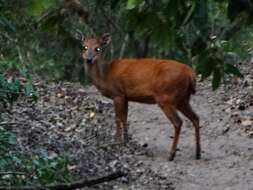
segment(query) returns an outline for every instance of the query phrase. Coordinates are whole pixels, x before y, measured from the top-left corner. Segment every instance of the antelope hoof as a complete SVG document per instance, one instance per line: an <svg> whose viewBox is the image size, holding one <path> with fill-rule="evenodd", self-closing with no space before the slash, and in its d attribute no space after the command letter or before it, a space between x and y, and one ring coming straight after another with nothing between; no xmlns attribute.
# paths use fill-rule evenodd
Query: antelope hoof
<svg viewBox="0 0 253 190"><path fill-rule="evenodd" d="M169 158L168 160L171 161L173 161L175 157L175 153L170 153Z"/></svg>
<svg viewBox="0 0 253 190"><path fill-rule="evenodd" d="M201 155L200 152L197 152L196 155L196 160L197 160L201 159Z"/></svg>
<svg viewBox="0 0 253 190"><path fill-rule="evenodd" d="M123 139L125 145L126 144L130 141L129 140L128 135L126 133L124 136L124 141Z"/></svg>
<svg viewBox="0 0 253 190"><path fill-rule="evenodd" d="M128 137L122 136L116 136L116 141L120 144L126 145L128 142Z"/></svg>

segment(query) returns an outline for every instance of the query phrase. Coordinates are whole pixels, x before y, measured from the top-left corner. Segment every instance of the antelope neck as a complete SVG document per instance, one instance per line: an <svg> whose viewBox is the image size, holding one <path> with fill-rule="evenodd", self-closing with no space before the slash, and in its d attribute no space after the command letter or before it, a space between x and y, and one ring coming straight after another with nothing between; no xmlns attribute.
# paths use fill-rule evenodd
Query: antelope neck
<svg viewBox="0 0 253 190"><path fill-rule="evenodd" d="M89 76L93 82L94 82L96 86L99 85L99 86L101 85L107 80L106 77L109 69L108 64L101 60L97 60L95 61L91 64L89 65L88 63L88 70Z"/></svg>

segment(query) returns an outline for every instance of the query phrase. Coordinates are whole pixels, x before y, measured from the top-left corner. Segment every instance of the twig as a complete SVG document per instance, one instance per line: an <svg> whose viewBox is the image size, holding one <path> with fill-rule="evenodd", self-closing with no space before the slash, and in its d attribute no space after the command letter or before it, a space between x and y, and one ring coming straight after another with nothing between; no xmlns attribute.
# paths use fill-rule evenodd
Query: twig
<svg viewBox="0 0 253 190"><path fill-rule="evenodd" d="M127 44L129 38L128 34L126 34L122 45L121 48L119 58L122 58L124 54L126 48L126 44Z"/></svg>
<svg viewBox="0 0 253 190"><path fill-rule="evenodd" d="M43 187L41 186L25 186L21 187L13 186L0 186L0 190L71 190L84 187L88 187L101 183L109 181L114 180L121 177L125 176L128 174L121 172L123 171L120 171L116 172L106 176L94 179L86 180L82 180L71 183L62 183L51 185L47 185Z"/></svg>
<svg viewBox="0 0 253 190"><path fill-rule="evenodd" d="M96 134L94 135L88 136L87 138L83 139L84 140L82 141L87 143L88 141L93 139L97 137L99 135Z"/></svg>
<svg viewBox="0 0 253 190"><path fill-rule="evenodd" d="M15 92L13 91L0 89L0 92L8 93L13 94L20 94L25 95L25 93L23 92Z"/></svg>
<svg viewBox="0 0 253 190"><path fill-rule="evenodd" d="M12 122L2 122L1 124L0 122L0 126L13 125L17 125L22 123Z"/></svg>
<svg viewBox="0 0 253 190"><path fill-rule="evenodd" d="M23 172L0 172L0 175L27 175Z"/></svg>
<svg viewBox="0 0 253 190"><path fill-rule="evenodd" d="M106 147L117 146L125 144L123 143L107 143L109 144L104 144L99 146L98 148L108 148Z"/></svg>

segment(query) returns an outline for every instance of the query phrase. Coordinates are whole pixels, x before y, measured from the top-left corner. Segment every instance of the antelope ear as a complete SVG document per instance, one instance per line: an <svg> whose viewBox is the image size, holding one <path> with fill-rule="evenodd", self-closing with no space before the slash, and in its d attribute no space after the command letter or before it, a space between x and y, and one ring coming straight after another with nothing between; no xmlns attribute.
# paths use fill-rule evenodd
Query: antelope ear
<svg viewBox="0 0 253 190"><path fill-rule="evenodd" d="M77 31L76 34L76 36L75 36L78 41L79 39L82 43L85 39L85 37L83 33L79 31Z"/></svg>
<svg viewBox="0 0 253 190"><path fill-rule="evenodd" d="M101 41L101 45L104 46L108 45L110 43L111 39L110 34L108 33L106 33L102 35Z"/></svg>

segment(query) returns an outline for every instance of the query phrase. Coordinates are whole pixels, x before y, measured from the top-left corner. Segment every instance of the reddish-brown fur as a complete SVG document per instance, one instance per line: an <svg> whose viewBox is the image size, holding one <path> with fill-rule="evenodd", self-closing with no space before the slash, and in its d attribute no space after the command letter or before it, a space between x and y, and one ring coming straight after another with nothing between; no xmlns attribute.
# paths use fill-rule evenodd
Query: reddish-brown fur
<svg viewBox="0 0 253 190"><path fill-rule="evenodd" d="M199 119L195 112L192 109L189 102L191 94L195 94L195 85L196 77L194 71L188 66L173 60L153 59L125 59L117 60L107 63L104 62L100 53L94 51L96 47L101 47L109 41L107 36L103 36L105 37L83 40L83 44L87 50L84 50L83 57L86 61L88 56L92 57L92 64L85 63L87 71L94 84L101 93L105 96L112 99L114 103L116 118L116 137L118 141L125 142L128 140L127 129L127 123L128 101L134 101L143 103L156 104L159 106L173 125L175 130L175 134L170 153L169 160L173 160L175 156L180 133L182 124L182 121L178 115L177 110L183 113L186 117L190 119L195 129L196 149L196 158L200 159L200 144L199 123Z"/></svg>

